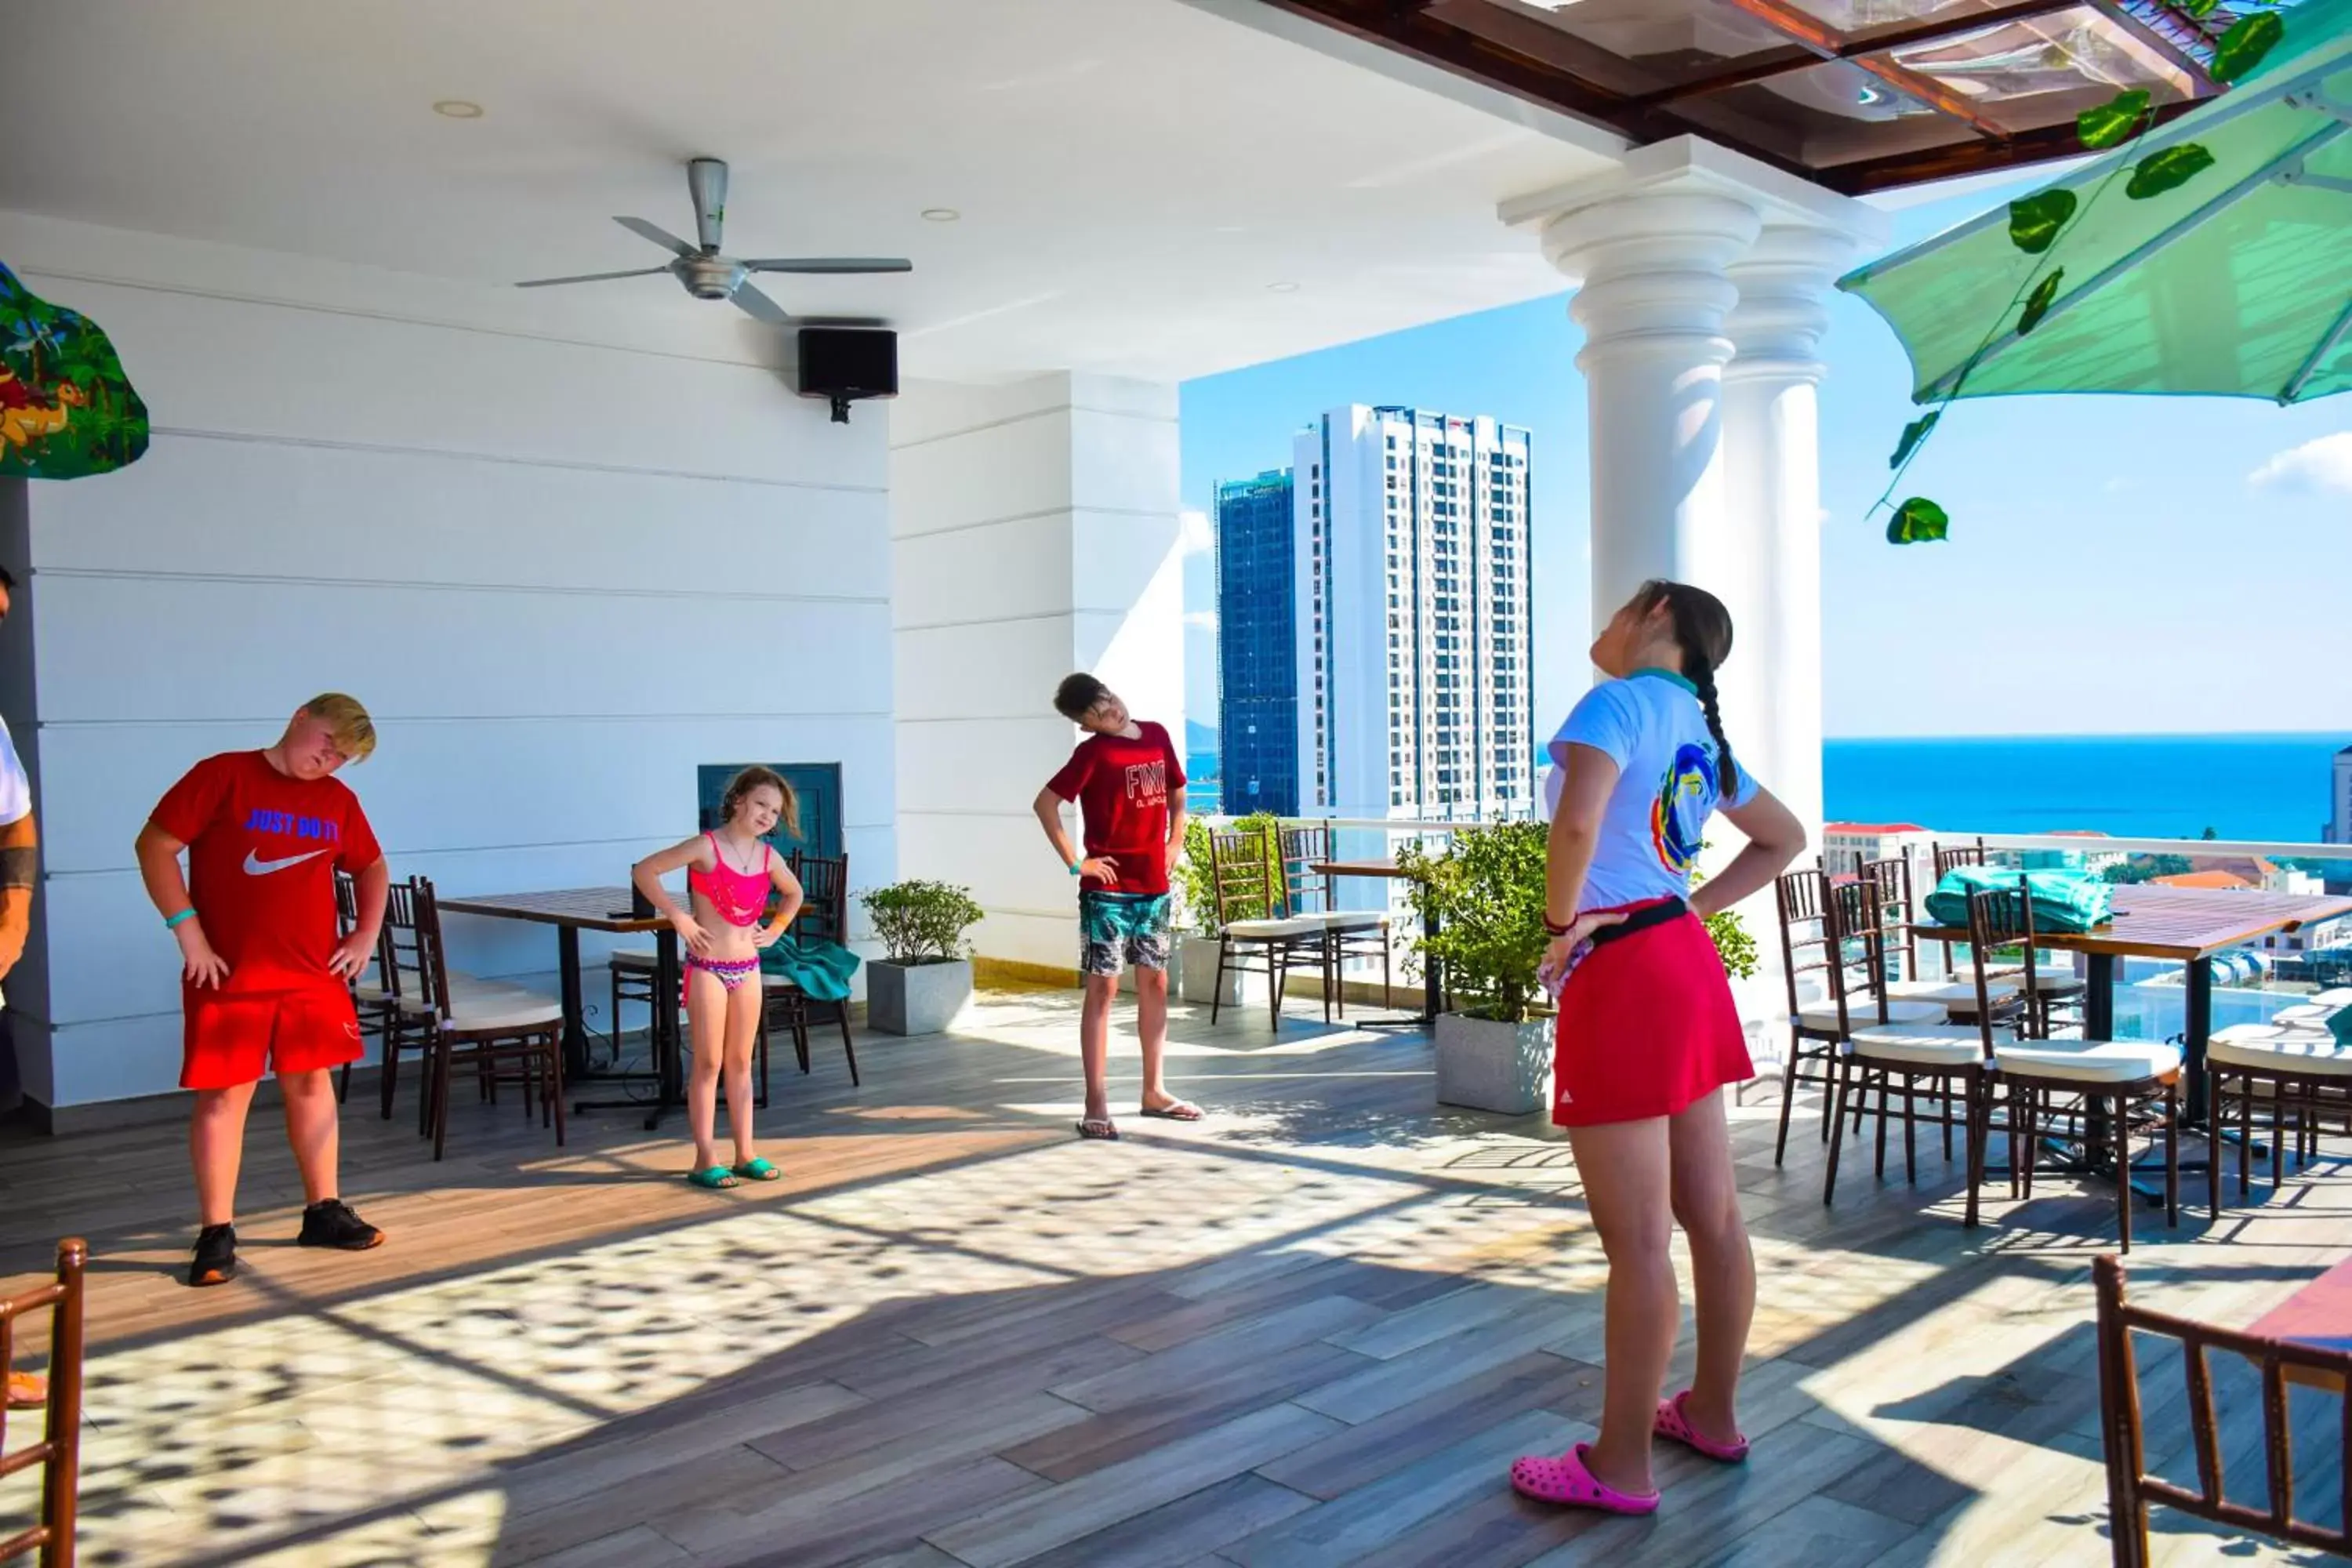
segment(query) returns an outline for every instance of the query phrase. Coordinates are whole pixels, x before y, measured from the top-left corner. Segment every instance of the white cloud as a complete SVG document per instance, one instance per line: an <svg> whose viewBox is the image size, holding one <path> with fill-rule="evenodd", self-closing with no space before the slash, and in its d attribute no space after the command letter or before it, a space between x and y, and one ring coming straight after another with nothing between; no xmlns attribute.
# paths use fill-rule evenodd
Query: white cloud
<svg viewBox="0 0 2352 1568"><path fill-rule="evenodd" d="M1205 512L1196 509L1184 509L1180 515L1180 552L1187 556L1207 553L1213 547L1213 536L1211 524Z"/></svg>
<svg viewBox="0 0 2352 1568"><path fill-rule="evenodd" d="M2321 437L2273 456L2249 475L2250 482L2258 487L2275 488L2294 492L2333 489L2352 493L2352 430Z"/></svg>
<svg viewBox="0 0 2352 1568"><path fill-rule="evenodd" d="M1185 627L1214 632L1218 623L1217 614L1213 611L1195 611L1183 614L1182 620Z"/></svg>

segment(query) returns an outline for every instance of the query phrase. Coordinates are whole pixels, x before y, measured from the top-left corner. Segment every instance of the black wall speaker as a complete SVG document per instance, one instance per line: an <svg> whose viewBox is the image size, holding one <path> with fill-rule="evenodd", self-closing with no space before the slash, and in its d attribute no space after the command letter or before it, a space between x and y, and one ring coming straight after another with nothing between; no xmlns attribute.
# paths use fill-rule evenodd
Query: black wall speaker
<svg viewBox="0 0 2352 1568"><path fill-rule="evenodd" d="M887 330L814 326L802 328L798 335L800 395L829 400L834 422L846 423L852 400L896 396L898 390L896 333Z"/></svg>

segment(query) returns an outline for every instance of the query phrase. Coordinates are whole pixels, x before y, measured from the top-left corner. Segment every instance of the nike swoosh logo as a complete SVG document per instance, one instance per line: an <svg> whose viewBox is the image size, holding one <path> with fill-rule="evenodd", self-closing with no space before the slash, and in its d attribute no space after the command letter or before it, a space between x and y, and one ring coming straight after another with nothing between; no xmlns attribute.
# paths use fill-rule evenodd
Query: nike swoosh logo
<svg viewBox="0 0 2352 1568"><path fill-rule="evenodd" d="M328 852L323 849L275 860L264 861L258 858L254 851L249 849L243 867L247 874L254 876L268 875L310 859Z"/></svg>

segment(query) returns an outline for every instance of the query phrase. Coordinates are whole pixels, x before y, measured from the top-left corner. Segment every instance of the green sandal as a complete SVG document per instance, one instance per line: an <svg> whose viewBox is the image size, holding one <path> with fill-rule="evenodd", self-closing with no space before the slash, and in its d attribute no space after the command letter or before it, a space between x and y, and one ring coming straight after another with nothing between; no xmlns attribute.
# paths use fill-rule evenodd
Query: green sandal
<svg viewBox="0 0 2352 1568"><path fill-rule="evenodd" d="M690 1184L709 1190L722 1190L731 1188L740 1184L740 1179L725 1166L715 1164L708 1168L688 1173L687 1179Z"/></svg>
<svg viewBox="0 0 2352 1568"><path fill-rule="evenodd" d="M771 1182L782 1179L782 1172L764 1157L756 1157L751 1160L733 1166L732 1174L751 1181Z"/></svg>

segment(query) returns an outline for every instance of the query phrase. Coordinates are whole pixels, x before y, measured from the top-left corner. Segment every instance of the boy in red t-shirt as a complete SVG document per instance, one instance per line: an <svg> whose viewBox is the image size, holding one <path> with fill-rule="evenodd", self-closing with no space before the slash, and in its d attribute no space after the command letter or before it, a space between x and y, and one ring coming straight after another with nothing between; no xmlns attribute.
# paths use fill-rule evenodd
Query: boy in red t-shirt
<svg viewBox="0 0 2352 1568"><path fill-rule="evenodd" d="M348 982L372 961L385 907L389 871L355 795L331 774L374 749L374 727L355 700L331 692L303 705L270 749L215 755L198 763L163 797L136 842L142 881L184 954L184 1087L197 1091L190 1137L202 1226L188 1276L192 1286L221 1284L236 1272L233 1220L247 1111L265 1068L275 1068L306 1196L299 1244L361 1251L384 1239L338 1196L339 1121L330 1071L363 1051ZM355 877L359 918L355 930L338 942L334 872L341 868ZM184 879L178 857L186 850L190 873Z"/></svg>
<svg viewBox="0 0 2352 1568"><path fill-rule="evenodd" d="M1201 1118L1200 1108L1170 1093L1161 1081L1167 1013L1167 961L1172 933L1168 858L1181 848L1186 780L1179 755L1162 725L1133 720L1122 701L1092 675L1072 674L1062 682L1054 700L1056 710L1089 733L1033 803L1046 836L1078 886L1082 969L1085 978L1081 1041L1086 1098L1079 1134L1092 1140L1119 1136L1108 1112L1108 1020L1123 963L1134 965L1144 1081L1139 1110L1144 1117L1189 1121ZM1066 800L1078 803L1083 819L1084 853L1073 849L1059 812Z"/></svg>

